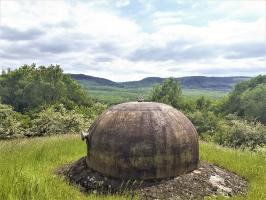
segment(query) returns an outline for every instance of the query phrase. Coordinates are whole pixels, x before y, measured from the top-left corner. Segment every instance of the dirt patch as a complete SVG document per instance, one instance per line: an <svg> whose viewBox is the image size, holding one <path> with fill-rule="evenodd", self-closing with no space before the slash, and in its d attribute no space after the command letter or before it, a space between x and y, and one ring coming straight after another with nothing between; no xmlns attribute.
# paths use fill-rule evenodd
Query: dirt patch
<svg viewBox="0 0 266 200"><path fill-rule="evenodd" d="M108 194L113 193L127 193L133 196L137 195L143 200L166 199L176 200L180 199L184 200L189 199L202 199L207 196L220 195L228 196L229 197L237 194L240 195L245 195L247 188L247 181L233 173L227 171L212 164L205 162L201 162L199 168L189 173L174 178L159 180L147 180L143 181L137 180L125 181L118 179L106 177L95 171L87 167L85 157L73 163L69 164L57 169L56 173L63 176L73 184L78 185L83 192L92 193Z"/></svg>

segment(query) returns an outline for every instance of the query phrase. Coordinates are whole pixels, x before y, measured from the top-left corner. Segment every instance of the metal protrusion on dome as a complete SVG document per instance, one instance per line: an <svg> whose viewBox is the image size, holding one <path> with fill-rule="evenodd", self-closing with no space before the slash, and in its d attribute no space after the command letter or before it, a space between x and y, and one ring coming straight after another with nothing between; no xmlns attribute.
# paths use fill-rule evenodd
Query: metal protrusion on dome
<svg viewBox="0 0 266 200"><path fill-rule="evenodd" d="M137 101L140 102L144 102L144 98L141 94L140 96L139 94L138 99Z"/></svg>

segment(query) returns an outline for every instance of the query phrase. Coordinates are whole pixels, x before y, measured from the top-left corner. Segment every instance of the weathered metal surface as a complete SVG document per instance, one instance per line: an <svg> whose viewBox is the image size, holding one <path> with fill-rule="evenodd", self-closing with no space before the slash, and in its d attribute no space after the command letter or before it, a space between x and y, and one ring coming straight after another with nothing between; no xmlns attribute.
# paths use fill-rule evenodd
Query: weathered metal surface
<svg viewBox="0 0 266 200"><path fill-rule="evenodd" d="M125 179L147 179L173 177L196 169L198 165L199 158L198 135L193 125L182 113L167 105L159 103L145 102L130 102L117 105L112 107L101 115L98 118L91 126L86 137L88 151L87 154L87 163L89 167L105 175Z"/></svg>

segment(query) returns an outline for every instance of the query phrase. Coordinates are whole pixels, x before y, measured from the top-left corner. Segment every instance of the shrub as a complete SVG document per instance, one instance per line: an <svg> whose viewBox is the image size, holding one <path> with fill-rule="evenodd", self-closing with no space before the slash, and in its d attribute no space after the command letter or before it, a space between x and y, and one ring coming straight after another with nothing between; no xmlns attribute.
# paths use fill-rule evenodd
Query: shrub
<svg viewBox="0 0 266 200"><path fill-rule="evenodd" d="M247 148L253 150L266 145L266 127L260 123L258 122L249 122L245 120L230 120L232 121L228 121L220 122L219 125L218 130L214 137L214 142L218 143L218 144L235 148Z"/></svg>
<svg viewBox="0 0 266 200"><path fill-rule="evenodd" d="M14 111L13 110L11 106L0 104L0 139L5 139L23 136L23 135L25 132L25 128L28 124L27 125L28 121L27 117L24 116Z"/></svg>
<svg viewBox="0 0 266 200"><path fill-rule="evenodd" d="M100 103L94 103L91 107L81 106L77 106L75 109L76 112L83 115L86 120L91 121L92 121L98 116L105 110L107 109L107 105Z"/></svg>
<svg viewBox="0 0 266 200"><path fill-rule="evenodd" d="M192 113L188 113L187 116L192 122L197 130L198 133L201 138L205 140L210 140L210 137L214 135L217 126L218 120L217 116L212 112L210 111L206 111L202 112L198 110L198 111Z"/></svg>
<svg viewBox="0 0 266 200"><path fill-rule="evenodd" d="M39 135L37 136L46 135L57 134L76 133L80 133L84 130L89 126L89 121L86 121L82 114L77 114L75 110L70 111L66 110L66 108L61 104L59 104L59 105L46 108L36 115L35 119L32 122L31 135Z"/></svg>

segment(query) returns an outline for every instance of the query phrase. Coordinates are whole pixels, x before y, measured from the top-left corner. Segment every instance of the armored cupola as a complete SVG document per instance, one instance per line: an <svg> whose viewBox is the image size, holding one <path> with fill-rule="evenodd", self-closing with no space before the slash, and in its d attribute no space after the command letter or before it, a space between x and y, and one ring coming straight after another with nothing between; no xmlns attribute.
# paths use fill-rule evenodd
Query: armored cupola
<svg viewBox="0 0 266 200"><path fill-rule="evenodd" d="M86 134L85 138L87 143L87 156L86 161L88 166L96 171L108 176L124 179L156 179L172 177L189 172L197 168L199 160L199 155L198 136L195 128L188 118L179 111L170 106L161 103L147 102L130 102L113 106L99 116L91 126Z"/></svg>

